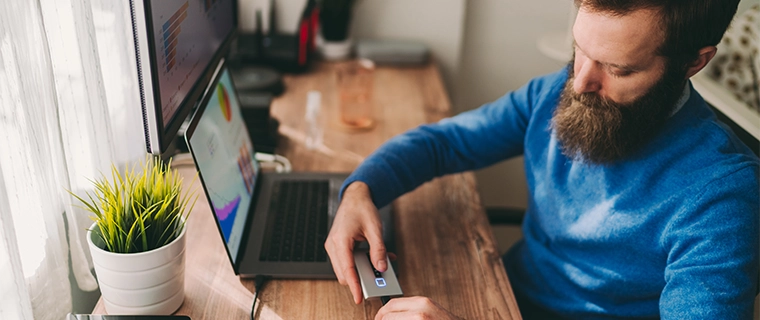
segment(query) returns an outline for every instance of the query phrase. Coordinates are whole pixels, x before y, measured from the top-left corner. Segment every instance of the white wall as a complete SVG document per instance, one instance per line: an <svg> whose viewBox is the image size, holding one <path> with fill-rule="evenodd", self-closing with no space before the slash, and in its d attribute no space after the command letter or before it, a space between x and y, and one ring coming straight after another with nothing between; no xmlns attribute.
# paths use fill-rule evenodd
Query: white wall
<svg viewBox="0 0 760 320"><path fill-rule="evenodd" d="M456 96L457 90L455 84L460 72L461 51L465 26L464 22L465 16L466 2L481 1L477 0L466 1L462 0L356 0L355 15L351 25L355 37L363 38L403 39L420 41L429 47L440 66L447 89L452 97Z"/></svg>
<svg viewBox="0 0 760 320"><path fill-rule="evenodd" d="M549 58L537 50L536 41L543 33L566 30L572 4L572 0L540 0L528 1L506 0L472 0L467 2L467 14L460 77L457 83L458 94L455 104L455 111L459 112L475 108L487 102L492 101L510 91L517 89L534 77L559 70L565 64ZM476 172L481 196L485 206L511 206L525 208L527 204L527 192L522 157L520 157Z"/></svg>
<svg viewBox="0 0 760 320"><path fill-rule="evenodd" d="M269 28L270 4L270 0L238 0L238 5L239 9L238 13L239 22L241 30L250 32L255 31L256 22L255 19L257 10L261 10L263 32L268 32ZM286 33L294 33L298 25L298 21L307 1L308 0L275 0L275 18L277 22L277 30Z"/></svg>

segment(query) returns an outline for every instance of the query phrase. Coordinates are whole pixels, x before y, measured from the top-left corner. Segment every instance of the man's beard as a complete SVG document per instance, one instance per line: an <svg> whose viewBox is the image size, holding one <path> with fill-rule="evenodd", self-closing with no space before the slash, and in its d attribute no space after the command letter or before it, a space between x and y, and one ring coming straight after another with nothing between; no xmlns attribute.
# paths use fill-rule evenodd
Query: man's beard
<svg viewBox="0 0 760 320"><path fill-rule="evenodd" d="M568 66L569 74L558 106L552 118L552 128L556 130L556 134L565 155L572 159L585 161L594 164L609 164L630 157L660 131L673 111L686 83L685 72L668 67L660 80L643 95L632 102L624 104L614 102L595 93L577 94L573 89L574 72L572 60Z"/></svg>

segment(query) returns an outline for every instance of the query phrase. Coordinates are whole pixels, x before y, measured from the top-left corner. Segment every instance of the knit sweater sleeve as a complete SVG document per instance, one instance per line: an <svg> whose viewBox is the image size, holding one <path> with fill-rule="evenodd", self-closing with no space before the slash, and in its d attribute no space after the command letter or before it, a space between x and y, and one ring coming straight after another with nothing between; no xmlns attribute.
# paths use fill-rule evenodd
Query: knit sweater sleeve
<svg viewBox="0 0 760 320"><path fill-rule="evenodd" d="M524 138L533 107L534 98L541 94L542 87L547 87L546 83L553 83L545 78L538 78L531 81L523 87L481 107L441 121L434 124L423 125L391 139L382 145L361 164L348 178L341 189L341 196L348 185L356 181L363 181L369 186L375 206L381 207L389 203L399 196L438 176L481 168L522 153Z"/></svg>
<svg viewBox="0 0 760 320"><path fill-rule="evenodd" d="M669 249L665 277L666 284L660 298L660 311L662 319L752 319L753 301L758 289L758 269L760 214L760 191L758 187L758 166L745 167L721 179L711 181L700 195L689 204L671 222L665 233L664 246Z"/></svg>

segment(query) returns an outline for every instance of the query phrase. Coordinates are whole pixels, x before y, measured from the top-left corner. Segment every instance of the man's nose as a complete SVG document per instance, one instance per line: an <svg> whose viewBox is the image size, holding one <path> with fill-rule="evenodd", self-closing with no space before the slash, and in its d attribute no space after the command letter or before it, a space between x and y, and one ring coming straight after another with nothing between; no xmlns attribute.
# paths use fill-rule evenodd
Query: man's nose
<svg viewBox="0 0 760 320"><path fill-rule="evenodd" d="M574 81L573 86L574 91L578 94L596 92L601 89L600 77L599 72L595 65L595 62L589 60L585 60L580 66L580 68L577 68Z"/></svg>

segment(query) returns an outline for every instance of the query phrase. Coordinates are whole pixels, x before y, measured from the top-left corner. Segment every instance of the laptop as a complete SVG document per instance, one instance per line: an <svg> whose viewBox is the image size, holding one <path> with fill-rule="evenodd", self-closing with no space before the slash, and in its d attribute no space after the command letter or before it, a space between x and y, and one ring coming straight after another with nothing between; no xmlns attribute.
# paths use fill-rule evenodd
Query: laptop
<svg viewBox="0 0 760 320"><path fill-rule="evenodd" d="M199 174L200 180L208 199L218 230L236 274L245 279L261 275L277 278L336 278L324 247L324 243L337 210L339 190L348 174L334 173L276 173L262 172L254 156L254 148L241 112L239 98L231 77L226 61L222 59L185 133L185 138ZM384 241L388 248L393 248L392 216L389 206L380 210Z"/></svg>

